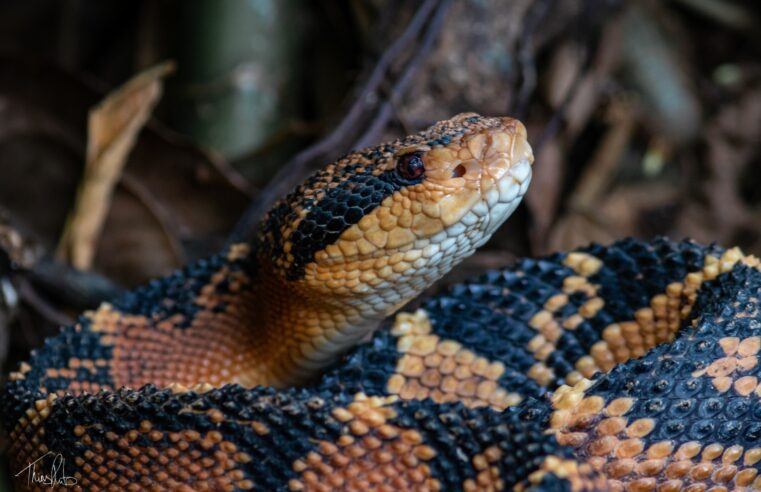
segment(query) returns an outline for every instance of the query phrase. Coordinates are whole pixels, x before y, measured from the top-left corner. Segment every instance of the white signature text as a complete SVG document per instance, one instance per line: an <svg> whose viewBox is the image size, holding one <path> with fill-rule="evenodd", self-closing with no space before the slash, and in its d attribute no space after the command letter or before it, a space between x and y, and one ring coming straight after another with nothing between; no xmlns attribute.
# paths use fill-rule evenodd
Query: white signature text
<svg viewBox="0 0 761 492"><path fill-rule="evenodd" d="M27 485L38 485L52 487L56 487L60 486L67 487L76 485L77 481L75 477L65 475L65 460L61 454L50 451L31 463L26 467L18 472L15 476L16 478L26 473ZM51 467L45 468L44 459L52 457Z"/></svg>

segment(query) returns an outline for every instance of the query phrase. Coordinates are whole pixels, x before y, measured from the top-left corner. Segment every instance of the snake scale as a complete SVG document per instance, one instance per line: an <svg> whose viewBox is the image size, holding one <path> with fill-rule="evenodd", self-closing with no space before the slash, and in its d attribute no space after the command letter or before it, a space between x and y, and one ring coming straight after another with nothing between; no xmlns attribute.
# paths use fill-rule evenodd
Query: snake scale
<svg viewBox="0 0 761 492"><path fill-rule="evenodd" d="M19 490L70 489L74 490L455 491L543 490L717 491L761 489L761 390L758 360L761 342L759 261L736 250L661 239L645 242L631 239L518 262L430 297L415 311L394 313L487 240L516 207L529 185L533 157L523 125L509 118L488 118L469 113L447 119L416 135L346 155L317 173L269 210L251 244L239 244L93 310L49 340L8 378L2 404L12 470Z"/></svg>

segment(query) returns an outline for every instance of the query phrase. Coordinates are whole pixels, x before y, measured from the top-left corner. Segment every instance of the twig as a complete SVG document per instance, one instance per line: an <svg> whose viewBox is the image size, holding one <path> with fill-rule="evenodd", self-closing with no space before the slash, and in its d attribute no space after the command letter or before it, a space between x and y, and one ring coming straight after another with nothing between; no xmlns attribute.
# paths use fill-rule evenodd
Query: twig
<svg viewBox="0 0 761 492"><path fill-rule="evenodd" d="M344 118L329 135L314 145L307 148L295 157L293 161L303 161L302 166L322 154L331 152L354 127L358 120L363 114L367 102L378 90L385 77L386 73L392 64L420 31L436 4L438 0L425 0L404 31L388 48L381 56L378 61L353 104Z"/></svg>
<svg viewBox="0 0 761 492"><path fill-rule="evenodd" d="M228 242L244 241L250 240L256 224L275 199L285 194L303 178L310 165L334 152L338 148L348 144L351 135L359 128L363 128L361 121L376 103L374 96L385 79L390 68L399 57L409 51L408 46L419 34L432 12L439 5L439 0L424 0L403 32L382 54L361 88L355 101L337 126L325 137L302 151L294 157L273 176L268 186L252 203L235 226Z"/></svg>
<svg viewBox="0 0 761 492"><path fill-rule="evenodd" d="M443 0L430 22L425 32L419 49L404 70L390 91L388 99L384 101L369 127L354 144L353 148L363 148L373 143L385 127L394 111L395 103L399 101L422 64L427 58L440 31L447 13L451 4L451 0Z"/></svg>
<svg viewBox="0 0 761 492"><path fill-rule="evenodd" d="M171 251L177 262L181 264L186 262L185 252L183 247L179 240L180 235L180 226L169 211L160 202L147 187L142 184L138 179L125 172L121 179L122 186L140 202L156 220L161 230L169 245Z"/></svg>
<svg viewBox="0 0 761 492"><path fill-rule="evenodd" d="M536 68L534 58L533 35L550 10L555 0L538 0L533 3L527 15L524 24L524 29L521 35L518 45L518 59L521 69L521 74L522 78L515 104L511 113L516 117L520 119L524 117L528 107L529 100L536 86L537 80Z"/></svg>
<svg viewBox="0 0 761 492"><path fill-rule="evenodd" d="M94 272L75 269L66 264L55 261L50 258L43 258L30 270L21 272L18 276L27 276L34 289L48 296L58 304L63 305L79 310L93 308L101 302L115 298L123 293L123 289L107 278Z"/></svg>
<svg viewBox="0 0 761 492"><path fill-rule="evenodd" d="M582 65L560 104L554 112L551 118L545 125L541 133L532 146L536 155L546 142L555 136L566 124L566 115L569 105L576 97L582 82L587 75L587 70L591 64L591 60L588 49L584 49L583 56Z"/></svg>
<svg viewBox="0 0 761 492"><path fill-rule="evenodd" d="M41 296L36 291L28 279L22 276L17 276L15 283L20 299L28 304L38 312L44 319L53 324L58 325L70 325L74 320L70 317L57 309Z"/></svg>

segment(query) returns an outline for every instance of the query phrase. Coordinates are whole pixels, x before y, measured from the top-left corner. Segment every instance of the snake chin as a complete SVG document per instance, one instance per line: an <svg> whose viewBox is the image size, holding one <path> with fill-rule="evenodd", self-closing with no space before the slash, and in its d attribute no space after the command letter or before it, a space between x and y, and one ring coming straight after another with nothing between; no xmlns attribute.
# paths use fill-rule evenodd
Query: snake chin
<svg viewBox="0 0 761 492"><path fill-rule="evenodd" d="M487 240L515 209L526 192L530 183L533 152L527 140L526 129L520 122L509 118L491 118L497 125L466 136L459 142L443 149L434 149L427 157L442 174L448 174L452 169L457 177L439 182L437 173L432 173L430 186L435 188L437 184L446 188L445 195L438 200L439 218L449 236L465 234L472 238L474 248Z"/></svg>
<svg viewBox="0 0 761 492"><path fill-rule="evenodd" d="M484 194L484 200L491 209L486 216L485 232L481 240L476 243L475 248L481 247L491 236L507 219L516 209L527 191L532 177L531 160L527 157L520 160L514 165L497 181L496 185Z"/></svg>

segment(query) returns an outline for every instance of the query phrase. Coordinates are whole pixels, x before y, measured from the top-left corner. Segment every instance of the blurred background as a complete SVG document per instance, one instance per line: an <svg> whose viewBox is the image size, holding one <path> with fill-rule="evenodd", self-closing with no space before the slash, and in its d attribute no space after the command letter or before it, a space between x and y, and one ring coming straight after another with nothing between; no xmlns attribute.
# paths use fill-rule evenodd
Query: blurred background
<svg viewBox="0 0 761 492"><path fill-rule="evenodd" d="M246 239L267 205L314 170L349 150L423 129L434 121L465 111L518 117L526 123L536 156L534 181L522 206L488 244L446 279L448 283L493 267L509 265L517 256L535 255L631 236L646 238L659 235L740 246L747 252L761 254L761 6L750 0L512 0L340 0L320 3L289 0L6 0L0 3L0 360L5 374L77 313L134 286L217 250L230 240ZM7 489L8 470L0 469L0 490Z"/></svg>

